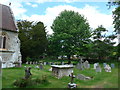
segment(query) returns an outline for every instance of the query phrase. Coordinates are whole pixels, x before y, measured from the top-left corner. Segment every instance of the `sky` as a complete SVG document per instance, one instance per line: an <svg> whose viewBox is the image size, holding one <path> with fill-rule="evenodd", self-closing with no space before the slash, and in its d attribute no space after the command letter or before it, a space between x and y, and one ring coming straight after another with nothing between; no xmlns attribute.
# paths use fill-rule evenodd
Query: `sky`
<svg viewBox="0 0 120 90"><path fill-rule="evenodd" d="M8 5L8 7L10 2L11 4L11 6L10 6L13 12L16 21L17 20L26 20L35 21L39 21L43 22L46 27L46 30L48 34L52 34L53 32L51 28L50 27L52 24L54 20L61 12L62 11L67 10L71 10L79 13L80 14L85 15L83 16L87 19L90 26L93 30L99 26L99 25L103 25L108 31L107 34L109 35L113 33L114 29L113 27L114 27L112 23L113 23L112 11L114 11L115 7L110 7L112 8L108 9L107 2L109 0L0 0L0 3L3 4ZM117 42L117 38L115 41Z"/></svg>

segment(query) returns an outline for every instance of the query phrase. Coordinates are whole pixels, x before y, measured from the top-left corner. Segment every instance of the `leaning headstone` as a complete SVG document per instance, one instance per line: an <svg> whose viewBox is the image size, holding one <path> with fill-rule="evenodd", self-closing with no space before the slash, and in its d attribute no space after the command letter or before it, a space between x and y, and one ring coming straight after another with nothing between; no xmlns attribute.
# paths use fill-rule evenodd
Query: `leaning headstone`
<svg viewBox="0 0 120 90"><path fill-rule="evenodd" d="M96 72L101 72L101 68L98 64L96 67Z"/></svg>
<svg viewBox="0 0 120 90"><path fill-rule="evenodd" d="M111 63L111 68L115 68L115 64Z"/></svg>
<svg viewBox="0 0 120 90"><path fill-rule="evenodd" d="M31 69L31 67L29 67L25 69L25 79L27 79L32 75L30 71Z"/></svg>

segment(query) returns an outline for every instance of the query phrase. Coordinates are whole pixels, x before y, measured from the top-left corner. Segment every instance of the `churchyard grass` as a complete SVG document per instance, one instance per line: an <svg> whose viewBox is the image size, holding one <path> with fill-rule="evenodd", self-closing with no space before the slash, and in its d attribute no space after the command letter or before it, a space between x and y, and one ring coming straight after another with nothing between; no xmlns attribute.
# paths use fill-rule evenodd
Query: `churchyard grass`
<svg viewBox="0 0 120 90"><path fill-rule="evenodd" d="M24 68L25 70L24 66L30 66L32 67L31 71L32 75L31 78L33 79L43 77L41 76L46 75L47 77L47 81L48 79L49 83L34 85L25 87L28 88L67 88L67 86L70 81L70 77L65 76L59 79L55 78L56 77L52 76L52 72L47 70L51 69L49 65L44 65L44 69L42 70L40 70L34 67L37 65L29 65L23 64L21 68L13 67L15 68L10 68L2 69L2 88L18 88L13 85L13 82L19 78L25 77L24 76L25 73ZM74 82L77 84L78 88L118 88L118 66L116 62L115 64L115 68L112 69L112 72L105 72L103 68L103 64L100 64L100 65L102 68L102 72L95 72L95 70L93 68L93 64L91 64L91 68L90 69L86 69L82 71L78 69L74 68L74 75L83 74L87 76L94 77L90 80L85 80L87 81L76 79L75 77Z"/></svg>

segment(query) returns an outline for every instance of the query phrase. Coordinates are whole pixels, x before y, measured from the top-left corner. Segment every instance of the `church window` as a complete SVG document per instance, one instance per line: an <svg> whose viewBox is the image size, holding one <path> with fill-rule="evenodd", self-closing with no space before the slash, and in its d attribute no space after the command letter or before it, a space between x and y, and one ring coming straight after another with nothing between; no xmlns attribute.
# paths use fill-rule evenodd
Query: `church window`
<svg viewBox="0 0 120 90"><path fill-rule="evenodd" d="M4 36L0 36L0 49L5 49L6 47L6 37Z"/></svg>

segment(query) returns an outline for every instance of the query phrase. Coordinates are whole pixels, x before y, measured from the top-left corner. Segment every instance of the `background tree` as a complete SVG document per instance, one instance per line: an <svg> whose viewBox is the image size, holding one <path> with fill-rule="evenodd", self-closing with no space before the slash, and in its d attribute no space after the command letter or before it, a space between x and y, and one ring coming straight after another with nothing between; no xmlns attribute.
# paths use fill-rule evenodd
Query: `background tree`
<svg viewBox="0 0 120 90"><path fill-rule="evenodd" d="M108 3L109 8L112 6L116 6L115 10L113 12L113 17L114 21L113 22L115 30L115 31L118 35L118 41L119 43L117 47L118 47L118 51L117 55L120 59L120 0L111 0L113 1L110 0Z"/></svg>
<svg viewBox="0 0 120 90"><path fill-rule="evenodd" d="M21 41L21 52L23 60L24 63L27 57L32 58L38 59L39 58L42 56L43 56L44 53L46 53L47 41L46 35L45 28L44 24L42 22L38 22L36 23L24 20L22 21L18 21L17 23L19 30L19 37Z"/></svg>
<svg viewBox="0 0 120 90"><path fill-rule="evenodd" d="M61 12L59 16L57 17L56 18L53 23L51 27L52 28L54 32L52 38L52 42L54 43L56 52L58 52L57 55L66 55L70 61L70 56L73 55L80 55L82 56L84 52L85 46L86 48L85 44L87 44L89 40L90 34L90 29L89 25L87 21L84 17L85 16L83 16L78 13L73 11L69 11L65 10L66 11Z"/></svg>
<svg viewBox="0 0 120 90"><path fill-rule="evenodd" d="M112 41L117 37L114 35L105 35L106 31L107 32L106 28L105 28L101 25L102 26L98 26L98 28L96 28L93 32L93 37L92 35L93 39L93 43L92 48L93 48L91 54L93 54L92 57L93 55L95 59L96 58L100 60L106 59L112 55L113 53L114 46L112 45L116 44Z"/></svg>

